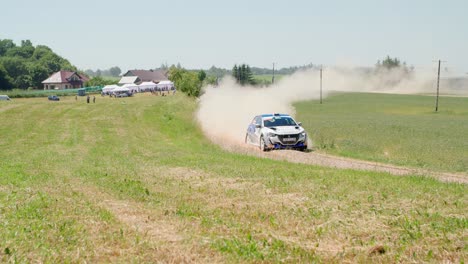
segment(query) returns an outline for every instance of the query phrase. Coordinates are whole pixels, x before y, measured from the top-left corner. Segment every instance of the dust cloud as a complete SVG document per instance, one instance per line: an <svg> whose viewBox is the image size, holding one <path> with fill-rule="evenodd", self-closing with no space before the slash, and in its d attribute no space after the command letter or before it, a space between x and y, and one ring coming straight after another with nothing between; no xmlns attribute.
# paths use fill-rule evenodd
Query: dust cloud
<svg viewBox="0 0 468 264"><path fill-rule="evenodd" d="M205 134L210 138L218 143L229 141L236 144L244 141L246 128L255 115L266 113L288 113L294 116L295 112L291 104L297 101L320 99L320 72L316 69L302 70L290 76L286 76L273 85L266 87L240 86L231 78L226 78L216 87L205 87L204 94L200 97L199 108L197 114L197 118ZM361 68L333 67L325 69L323 73L323 98L327 97L330 91L390 93L407 94L428 94L434 92L436 83L434 72L413 72L409 74L405 69L397 68L377 71ZM460 94L464 90L458 85L454 85L447 82L443 84L445 93Z"/></svg>

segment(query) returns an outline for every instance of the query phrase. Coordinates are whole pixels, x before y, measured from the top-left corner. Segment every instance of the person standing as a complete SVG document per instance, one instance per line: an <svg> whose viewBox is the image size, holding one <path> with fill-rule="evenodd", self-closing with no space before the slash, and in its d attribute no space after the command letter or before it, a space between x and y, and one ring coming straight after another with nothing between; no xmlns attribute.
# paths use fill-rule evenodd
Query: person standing
<svg viewBox="0 0 468 264"><path fill-rule="evenodd" d="M95 95L94 97L93 95L93 103L95 103L96 99Z"/></svg>
<svg viewBox="0 0 468 264"><path fill-rule="evenodd" d="M89 105L90 101L90 96L88 94L87 98L87 102Z"/></svg>

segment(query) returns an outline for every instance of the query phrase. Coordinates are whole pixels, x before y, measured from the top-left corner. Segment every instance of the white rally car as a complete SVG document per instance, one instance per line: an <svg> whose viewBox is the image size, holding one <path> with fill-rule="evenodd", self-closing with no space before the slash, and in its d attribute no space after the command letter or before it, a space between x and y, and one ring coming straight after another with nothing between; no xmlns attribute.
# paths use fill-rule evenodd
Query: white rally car
<svg viewBox="0 0 468 264"><path fill-rule="evenodd" d="M266 151L272 149L297 149L303 151L307 150L307 134L301 124L296 122L290 115L284 114L264 114L255 117L247 129L245 140L246 143L259 146L261 150Z"/></svg>

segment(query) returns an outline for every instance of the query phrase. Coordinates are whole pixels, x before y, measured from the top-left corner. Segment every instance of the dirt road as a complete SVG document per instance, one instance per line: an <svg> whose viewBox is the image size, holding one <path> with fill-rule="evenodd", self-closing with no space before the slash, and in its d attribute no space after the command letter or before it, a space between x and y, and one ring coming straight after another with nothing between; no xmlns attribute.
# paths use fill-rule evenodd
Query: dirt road
<svg viewBox="0 0 468 264"><path fill-rule="evenodd" d="M420 169L397 166L393 165L341 157L320 153L316 151L304 152L289 150L283 150L264 152L260 151L258 147L237 142L227 139L214 138L213 142L221 146L222 148L232 152L254 156L279 160L284 160L295 163L309 164L342 169L352 169L368 171L373 171L386 172L395 175L418 175L435 178L435 179L446 182L455 182L467 184L468 182L468 175L456 173L438 172Z"/></svg>

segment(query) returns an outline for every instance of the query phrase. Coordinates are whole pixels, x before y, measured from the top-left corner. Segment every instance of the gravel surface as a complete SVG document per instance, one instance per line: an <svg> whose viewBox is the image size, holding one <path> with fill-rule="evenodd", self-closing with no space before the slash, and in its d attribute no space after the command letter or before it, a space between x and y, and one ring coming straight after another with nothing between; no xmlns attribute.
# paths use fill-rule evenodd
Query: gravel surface
<svg viewBox="0 0 468 264"><path fill-rule="evenodd" d="M421 169L396 166L390 164L386 164L334 156L313 151L303 152L292 150L279 150L263 152L257 147L255 146L233 141L229 139L221 138L215 138L211 136L210 137L214 143L220 145L222 148L232 152L254 156L279 160L283 160L295 163L309 164L342 169L351 169L367 171L376 171L389 173L395 175L418 175L427 177L431 177L438 180L446 182L456 182L466 184L468 183L468 175L456 173L438 172Z"/></svg>

